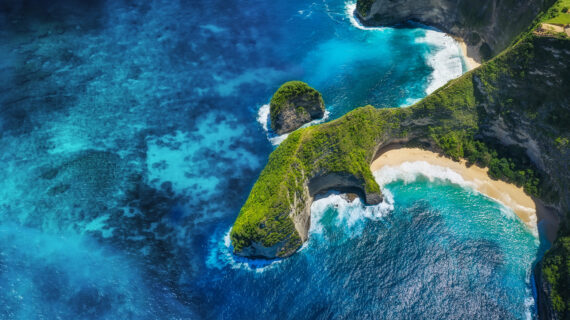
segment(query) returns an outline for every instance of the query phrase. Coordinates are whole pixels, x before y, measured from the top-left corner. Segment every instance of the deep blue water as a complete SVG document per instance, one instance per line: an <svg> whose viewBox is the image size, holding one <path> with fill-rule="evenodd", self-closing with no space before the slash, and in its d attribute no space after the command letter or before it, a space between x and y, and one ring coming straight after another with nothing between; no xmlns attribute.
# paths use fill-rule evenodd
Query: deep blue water
<svg viewBox="0 0 570 320"><path fill-rule="evenodd" d="M395 198L377 209L345 204L335 196L316 203L311 239L303 250L289 259L264 267L232 257L226 235L274 146L267 138L274 137L263 128L263 106L283 81L302 79L322 92L331 120L359 106L395 107L410 104L465 70L457 44L439 32L422 29L390 29L363 30L352 22L346 8L353 3L337 0L312 2L298 1L74 1L0 1L0 187L0 319L186 319L435 318L522 318L531 313L530 271L539 249L533 234L497 204L451 183L420 181L410 184L396 181L386 187ZM326 208L326 203L336 203L339 209Z"/></svg>

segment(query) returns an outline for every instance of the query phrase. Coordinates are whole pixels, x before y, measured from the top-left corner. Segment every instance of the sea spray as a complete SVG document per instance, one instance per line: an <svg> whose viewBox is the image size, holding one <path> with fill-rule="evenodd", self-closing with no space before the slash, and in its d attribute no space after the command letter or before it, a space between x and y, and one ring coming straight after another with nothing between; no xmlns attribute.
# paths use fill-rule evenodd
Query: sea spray
<svg viewBox="0 0 570 320"><path fill-rule="evenodd" d="M368 27L363 25L357 20L355 16L356 12L356 3L351 1L347 2L346 1L345 10L346 16L348 17L351 24L353 26L358 29L362 30L375 31L383 31L387 28L383 27Z"/></svg>
<svg viewBox="0 0 570 320"><path fill-rule="evenodd" d="M416 40L419 43L426 43L432 48L426 58L427 64L433 68L433 71L429 78L429 83L426 89L426 94L430 94L451 80L461 76L465 71L463 57L460 44L450 36L442 32L427 28L425 31L425 36ZM374 31L385 31L386 27L368 27L361 24L355 17L356 3L348 1L345 6L346 10L346 14L352 26L361 30ZM414 104L418 100L409 98L400 106L408 106Z"/></svg>
<svg viewBox="0 0 570 320"><path fill-rule="evenodd" d="M352 238L360 235L365 224L366 220L380 220L387 214L394 209L393 201L393 197L389 190L384 190L384 201L377 205L366 205L358 198L349 200L339 192L332 191L314 201L311 206L311 218L310 235L322 235L324 230L323 221L328 209L334 209L338 214L331 219L334 225L346 231L350 238Z"/></svg>
<svg viewBox="0 0 570 320"><path fill-rule="evenodd" d="M398 166L385 166L373 173L376 181L382 187L392 182L399 180L401 180L405 183L410 183L415 181L419 176L423 176L427 178L431 181L438 179L462 186L469 187L475 187L472 183L465 181L461 175L449 168L433 165L423 161L416 161L414 162L405 162Z"/></svg>

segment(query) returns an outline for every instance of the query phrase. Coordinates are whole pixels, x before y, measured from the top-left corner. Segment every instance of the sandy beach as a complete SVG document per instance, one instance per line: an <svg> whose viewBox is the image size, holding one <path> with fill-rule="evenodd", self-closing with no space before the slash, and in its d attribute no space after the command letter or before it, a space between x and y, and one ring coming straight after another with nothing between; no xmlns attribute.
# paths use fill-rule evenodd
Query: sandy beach
<svg viewBox="0 0 570 320"><path fill-rule="evenodd" d="M468 167L465 161L457 162L433 152L417 148L400 148L396 149L388 149L372 162L371 167L372 172L378 171L385 166L398 166L405 162L417 162L422 161L430 164L448 168L461 175L464 180L473 186L474 189L500 202L513 210L520 219L533 231L538 231L537 223L543 220L546 225L544 229L547 234L547 238L554 239L557 231L557 222L556 215L540 203L536 203L530 196L525 193L521 187L501 181L493 180L487 175L488 169L479 167L475 165ZM540 212L537 215L537 208Z"/></svg>
<svg viewBox="0 0 570 320"><path fill-rule="evenodd" d="M480 66L481 65L480 60L480 58L471 52L468 51L470 51L466 44L462 39L457 39L456 37L456 39L460 45L465 61L469 69L470 70L474 69Z"/></svg>

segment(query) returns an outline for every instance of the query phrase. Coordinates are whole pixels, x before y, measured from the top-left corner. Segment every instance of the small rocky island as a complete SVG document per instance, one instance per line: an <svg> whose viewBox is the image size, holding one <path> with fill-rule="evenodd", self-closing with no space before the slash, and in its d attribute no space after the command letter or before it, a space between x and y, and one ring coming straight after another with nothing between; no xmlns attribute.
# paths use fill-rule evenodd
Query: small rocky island
<svg viewBox="0 0 570 320"><path fill-rule="evenodd" d="M270 105L270 111L271 127L274 132L280 135L294 131L312 120L324 117L325 108L323 99L320 93L305 83L300 81L291 81L285 83L276 91L271 100Z"/></svg>

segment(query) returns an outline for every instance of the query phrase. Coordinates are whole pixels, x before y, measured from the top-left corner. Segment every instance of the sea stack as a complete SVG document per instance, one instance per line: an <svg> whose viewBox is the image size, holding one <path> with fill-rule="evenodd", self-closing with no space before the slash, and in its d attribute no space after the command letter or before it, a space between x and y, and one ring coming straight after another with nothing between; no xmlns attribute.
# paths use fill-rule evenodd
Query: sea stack
<svg viewBox="0 0 570 320"><path fill-rule="evenodd" d="M291 132L299 128L303 125L315 119L323 118L325 109L324 102L320 93L305 83L300 81L291 81L285 83L276 91L271 100L270 105L270 109L271 127L274 132L280 135Z"/></svg>

